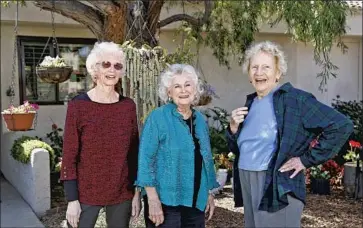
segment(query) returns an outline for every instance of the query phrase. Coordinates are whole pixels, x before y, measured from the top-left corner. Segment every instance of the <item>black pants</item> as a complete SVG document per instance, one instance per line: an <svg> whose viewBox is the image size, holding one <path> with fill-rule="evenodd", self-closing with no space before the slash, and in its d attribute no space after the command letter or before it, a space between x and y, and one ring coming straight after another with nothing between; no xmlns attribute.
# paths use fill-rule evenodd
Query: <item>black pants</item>
<svg viewBox="0 0 363 228"><path fill-rule="evenodd" d="M169 206L162 204L163 211L164 215L164 223L156 228L205 228L205 213L196 208L181 206ZM144 213L146 228L155 228L155 224L149 219L149 212L148 203L146 198L144 198Z"/></svg>
<svg viewBox="0 0 363 228"><path fill-rule="evenodd" d="M120 203L122 204L110 205L104 206L106 213L106 217L107 227L122 228L128 228L130 220L131 214L132 200L127 201ZM83 228L94 228L100 211L103 206L97 206L91 205L81 204L81 213L79 221L78 227ZM68 228L72 227L68 222Z"/></svg>

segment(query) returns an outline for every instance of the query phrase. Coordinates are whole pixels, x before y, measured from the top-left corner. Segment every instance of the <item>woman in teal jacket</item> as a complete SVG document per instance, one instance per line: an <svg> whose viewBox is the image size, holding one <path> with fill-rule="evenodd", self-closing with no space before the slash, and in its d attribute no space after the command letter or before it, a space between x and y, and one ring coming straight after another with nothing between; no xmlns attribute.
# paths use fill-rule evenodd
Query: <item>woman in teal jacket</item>
<svg viewBox="0 0 363 228"><path fill-rule="evenodd" d="M214 197L211 190L219 186L216 179L209 138L208 126L202 114L198 111L192 108L192 104L197 102L202 91L200 85L197 74L192 66L181 64L173 64L161 76L159 91L159 96L166 104L152 111L146 120L141 137L139 151L138 174L136 185L146 191L145 208L145 221L147 227L205 227L205 213L209 213L208 220L212 217L214 210Z"/></svg>

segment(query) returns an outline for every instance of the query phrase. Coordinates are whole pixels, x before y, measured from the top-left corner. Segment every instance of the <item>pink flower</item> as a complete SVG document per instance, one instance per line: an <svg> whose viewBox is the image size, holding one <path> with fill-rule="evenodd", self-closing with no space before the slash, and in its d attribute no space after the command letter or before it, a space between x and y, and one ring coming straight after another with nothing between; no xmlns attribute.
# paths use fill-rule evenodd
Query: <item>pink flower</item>
<svg viewBox="0 0 363 228"><path fill-rule="evenodd" d="M39 109L39 105L37 104L31 104L31 106L33 109L38 110Z"/></svg>

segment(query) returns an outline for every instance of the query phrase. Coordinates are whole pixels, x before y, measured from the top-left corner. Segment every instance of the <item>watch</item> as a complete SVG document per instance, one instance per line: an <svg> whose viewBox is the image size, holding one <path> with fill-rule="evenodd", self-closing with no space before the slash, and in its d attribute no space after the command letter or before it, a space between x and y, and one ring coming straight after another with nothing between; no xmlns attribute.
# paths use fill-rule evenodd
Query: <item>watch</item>
<svg viewBox="0 0 363 228"><path fill-rule="evenodd" d="M219 188L214 188L216 189L209 190L209 194L213 196L214 198L219 191L218 190L218 189Z"/></svg>

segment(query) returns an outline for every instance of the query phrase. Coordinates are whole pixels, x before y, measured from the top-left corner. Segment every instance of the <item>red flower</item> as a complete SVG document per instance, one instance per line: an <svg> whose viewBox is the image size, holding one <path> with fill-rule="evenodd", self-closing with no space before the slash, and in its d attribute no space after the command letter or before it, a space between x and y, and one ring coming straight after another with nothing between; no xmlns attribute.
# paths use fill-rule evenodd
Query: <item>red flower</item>
<svg viewBox="0 0 363 228"><path fill-rule="evenodd" d="M361 146L360 142L354 141L355 140L350 140L349 143L350 146L354 148L360 148Z"/></svg>
<svg viewBox="0 0 363 228"><path fill-rule="evenodd" d="M55 124L52 124L52 129L55 130L59 127Z"/></svg>

